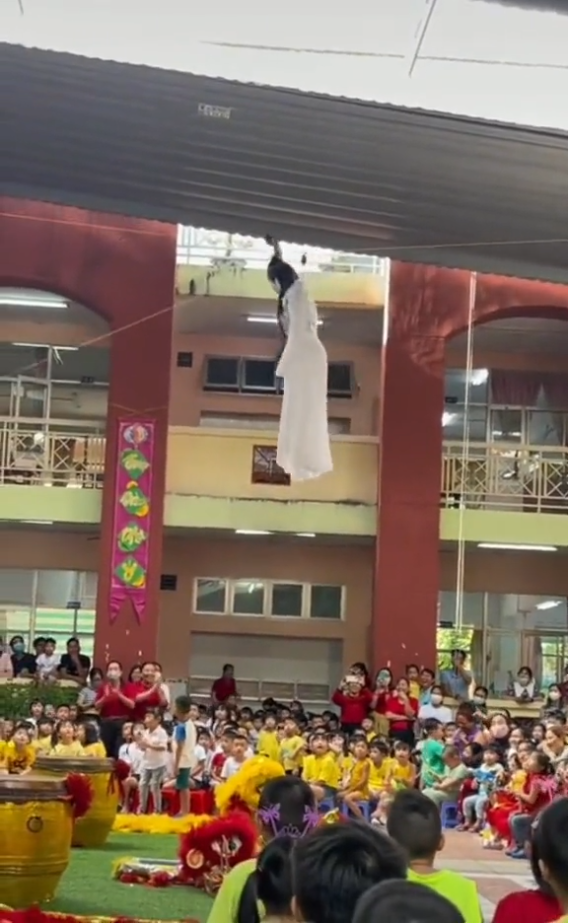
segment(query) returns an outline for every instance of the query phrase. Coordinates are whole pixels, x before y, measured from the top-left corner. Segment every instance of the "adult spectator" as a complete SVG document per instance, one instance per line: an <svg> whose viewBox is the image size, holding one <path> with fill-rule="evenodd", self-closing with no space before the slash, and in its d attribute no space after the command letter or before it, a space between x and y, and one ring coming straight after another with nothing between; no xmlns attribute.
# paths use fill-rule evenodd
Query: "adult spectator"
<svg viewBox="0 0 568 923"><path fill-rule="evenodd" d="M414 727L419 708L418 700L410 695L409 681L405 677L401 677L397 682L395 690L387 695L385 705L385 716L388 720L390 725L390 737L408 744L412 749L415 740Z"/></svg>
<svg viewBox="0 0 568 923"><path fill-rule="evenodd" d="M364 688L362 677L355 675L347 675L332 696L332 702L340 709L341 717L341 727L343 732L350 735L360 728L363 721L368 715L373 699L373 695L370 690Z"/></svg>
<svg viewBox="0 0 568 923"><path fill-rule="evenodd" d="M34 655L26 651L24 638L20 634L12 637L10 642L11 654L11 660L14 677L23 677L35 675L37 671L36 659Z"/></svg>
<svg viewBox="0 0 568 923"><path fill-rule="evenodd" d="M132 717L134 709L134 703L132 699L128 698L122 680L122 664L117 661L109 661L106 673L106 680L99 685L95 695L95 707L100 717L100 727L101 739L105 746L108 756L116 758L122 741L122 728L125 721Z"/></svg>
<svg viewBox="0 0 568 923"><path fill-rule="evenodd" d="M230 699L236 699L237 695L237 691L236 682L234 676L234 665L230 663L226 663L223 667L221 676L213 682L211 689L211 695L213 704L221 704L226 702Z"/></svg>
<svg viewBox="0 0 568 923"><path fill-rule="evenodd" d="M442 685L445 695L450 696L460 701L465 701L469 699L469 691L472 681L472 674L465 668L466 652L462 650L457 649L452 652L452 668L440 671L440 684Z"/></svg>
<svg viewBox="0 0 568 923"><path fill-rule="evenodd" d="M156 670L155 662L145 662L142 666L141 680L137 683L128 683L125 688L124 693L127 700L133 704L132 721L143 721L147 712L157 709L163 711L168 704L162 688L163 682L161 673Z"/></svg>
<svg viewBox="0 0 568 923"><path fill-rule="evenodd" d="M91 661L89 657L81 653L79 640L75 636L68 639L66 646L66 653L62 655L58 669L58 674L61 679L71 679L81 683L86 681L91 665Z"/></svg>

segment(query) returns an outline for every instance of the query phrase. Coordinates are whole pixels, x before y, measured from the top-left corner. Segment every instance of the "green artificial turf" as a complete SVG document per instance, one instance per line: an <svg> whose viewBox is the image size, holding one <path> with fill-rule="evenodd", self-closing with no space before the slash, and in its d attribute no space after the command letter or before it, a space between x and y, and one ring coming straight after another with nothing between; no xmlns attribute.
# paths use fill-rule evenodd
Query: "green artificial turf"
<svg viewBox="0 0 568 923"><path fill-rule="evenodd" d="M156 859L175 859L178 838L172 835L112 834L105 847L99 850L73 849L70 864L60 883L55 900L44 906L45 910L83 916L103 916L114 917L123 916L156 920L180 920L195 919L202 923L206 920L212 901L205 893L185 886L172 886L165 888L153 888L148 886L123 884L111 878L114 861L124 857L146 857Z"/></svg>

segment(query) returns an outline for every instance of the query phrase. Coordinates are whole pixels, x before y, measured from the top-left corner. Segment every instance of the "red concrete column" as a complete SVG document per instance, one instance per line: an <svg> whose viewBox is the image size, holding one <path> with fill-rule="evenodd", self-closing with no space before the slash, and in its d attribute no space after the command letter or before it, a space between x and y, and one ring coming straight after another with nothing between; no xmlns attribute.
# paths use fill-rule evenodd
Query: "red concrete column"
<svg viewBox="0 0 568 923"><path fill-rule="evenodd" d="M383 347L379 459L378 527L372 638L372 658L375 668L388 664L396 676L402 674L407 663L414 662L436 668L436 628L439 585L439 531L442 447L442 417L444 406L444 337L429 333L427 320L422 315L421 284L410 285L399 263L391 278L388 312L388 337Z"/></svg>
<svg viewBox="0 0 568 923"><path fill-rule="evenodd" d="M174 259L172 255L171 290L165 284L159 292L149 292L144 305L136 307L137 318L124 325L115 325L111 343L111 377L107 429L107 443L100 546L100 557L95 644L95 663L102 666L111 658L121 660L126 671L134 663L157 658L159 606L159 591L162 555L169 397L171 368L173 280ZM155 424L151 502L151 536L149 550L147 602L143 620L139 622L131 604L127 601L115 621L110 623L108 606L111 575L115 485L117 465L118 423L120 418L153 420Z"/></svg>

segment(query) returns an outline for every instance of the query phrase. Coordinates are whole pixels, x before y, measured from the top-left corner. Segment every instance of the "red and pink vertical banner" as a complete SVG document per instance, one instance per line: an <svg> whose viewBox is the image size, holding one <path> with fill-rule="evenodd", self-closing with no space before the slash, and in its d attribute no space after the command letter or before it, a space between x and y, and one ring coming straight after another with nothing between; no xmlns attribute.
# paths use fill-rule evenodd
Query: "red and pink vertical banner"
<svg viewBox="0 0 568 923"><path fill-rule="evenodd" d="M149 562L149 545L152 513L151 502L155 425L152 421L119 420L112 546L112 571L109 609L111 622L115 621L125 601L130 599L139 622L143 621L147 598L147 581Z"/></svg>

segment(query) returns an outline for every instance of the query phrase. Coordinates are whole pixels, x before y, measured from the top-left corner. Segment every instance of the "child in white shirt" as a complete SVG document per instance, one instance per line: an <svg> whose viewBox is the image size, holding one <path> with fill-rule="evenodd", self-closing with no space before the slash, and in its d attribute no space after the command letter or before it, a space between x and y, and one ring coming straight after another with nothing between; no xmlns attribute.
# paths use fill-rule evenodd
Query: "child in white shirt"
<svg viewBox="0 0 568 923"><path fill-rule="evenodd" d="M221 771L221 778L224 780L231 778L235 775L250 756L250 748L248 742L248 738L238 730L234 734L232 743L231 752L225 762Z"/></svg>
<svg viewBox="0 0 568 923"><path fill-rule="evenodd" d="M146 714L144 722L145 729L138 744L144 755L141 767L140 792L140 807L141 813L146 813L148 802L149 793L152 793L154 813L160 814L162 807L162 787L166 774L168 759L168 736L162 725L162 719L159 710L153 710Z"/></svg>
<svg viewBox="0 0 568 923"><path fill-rule="evenodd" d="M46 638L44 645L44 651L36 657L37 674L40 681L45 681L56 678L57 670L60 662L60 656L55 653L56 645L56 641L52 638Z"/></svg>
<svg viewBox="0 0 568 923"><path fill-rule="evenodd" d="M213 757L212 740L210 733L206 730L198 730L197 743L194 751L195 755L196 764L191 774L191 779L196 788L201 789L208 789L210 785L209 778L210 780L211 765Z"/></svg>

